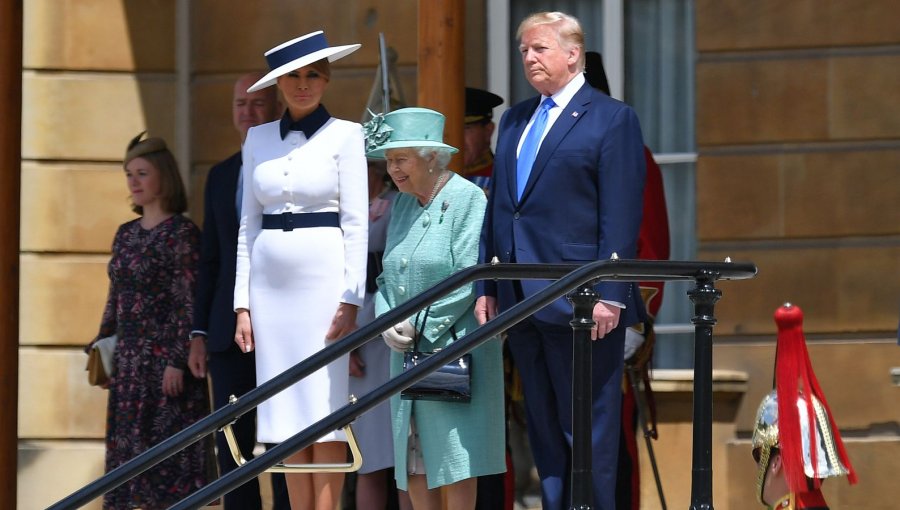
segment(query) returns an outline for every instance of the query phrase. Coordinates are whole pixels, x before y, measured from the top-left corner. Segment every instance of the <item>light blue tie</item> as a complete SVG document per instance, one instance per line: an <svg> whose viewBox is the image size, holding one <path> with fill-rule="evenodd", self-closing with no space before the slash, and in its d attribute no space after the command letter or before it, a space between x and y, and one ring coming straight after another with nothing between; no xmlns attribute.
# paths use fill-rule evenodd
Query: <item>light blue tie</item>
<svg viewBox="0 0 900 510"><path fill-rule="evenodd" d="M524 190L532 169L540 143L541 139L547 123L549 110L557 105L549 96L542 103L534 121L521 147L517 161L517 199L521 199Z"/></svg>

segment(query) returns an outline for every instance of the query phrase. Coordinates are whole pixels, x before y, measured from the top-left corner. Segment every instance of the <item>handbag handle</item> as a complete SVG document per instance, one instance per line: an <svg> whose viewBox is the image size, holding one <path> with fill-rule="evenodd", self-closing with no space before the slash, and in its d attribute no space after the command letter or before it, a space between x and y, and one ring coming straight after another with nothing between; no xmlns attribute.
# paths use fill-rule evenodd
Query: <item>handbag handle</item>
<svg viewBox="0 0 900 510"><path fill-rule="evenodd" d="M416 355L420 354L419 347L420 328L419 327L419 318L422 312L423 311L419 311L416 315L414 321L413 351ZM423 329L427 319L427 317L430 311L430 304L424 311L425 315L422 321L422 325Z"/></svg>

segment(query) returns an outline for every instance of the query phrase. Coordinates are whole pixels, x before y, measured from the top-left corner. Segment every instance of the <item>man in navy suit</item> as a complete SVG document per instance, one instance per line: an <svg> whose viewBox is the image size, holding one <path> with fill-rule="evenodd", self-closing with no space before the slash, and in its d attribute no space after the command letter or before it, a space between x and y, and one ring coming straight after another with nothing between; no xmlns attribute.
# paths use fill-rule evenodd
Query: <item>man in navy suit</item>
<svg viewBox="0 0 900 510"><path fill-rule="evenodd" d="M525 76L540 95L516 105L504 114L500 123L494 171L482 235L480 259L483 263L492 261L529 263L588 262L610 258L615 253L621 258L635 258L641 216L645 169L642 135L636 115L630 107L592 88L584 80L584 36L578 20L560 12L532 14L521 23L518 32ZM572 306L564 299L560 299L509 330L509 345L524 388L530 441L541 483L544 510L569 509L572 432ZM602 300L593 309L592 350L592 444L594 509L614 510L625 328L641 321L645 312L635 283L603 282L595 286ZM480 282L475 313L481 323L550 284L540 280Z"/></svg>
<svg viewBox="0 0 900 510"><path fill-rule="evenodd" d="M241 152L240 151L212 167L208 174L204 197L204 216L200 272L196 292L189 364L189 368L196 377L205 377L208 366L212 381L214 408L218 409L227 404L230 395L239 396L256 387L255 362L252 354L242 354L233 340L236 319L233 309L238 223L238 209L241 180ZM276 119L279 113L275 87L251 93L245 91L261 77L262 73L251 73L238 79L234 87L232 107L232 121L244 142L249 128ZM258 481L254 479L224 496L225 510L262 508ZM255 425L255 411L246 414L234 424L234 429L243 457L250 459L256 442ZM236 468L223 434L219 432L216 436L219 468L222 474ZM282 474L272 474L274 507L278 509L289 509L289 504Z"/></svg>

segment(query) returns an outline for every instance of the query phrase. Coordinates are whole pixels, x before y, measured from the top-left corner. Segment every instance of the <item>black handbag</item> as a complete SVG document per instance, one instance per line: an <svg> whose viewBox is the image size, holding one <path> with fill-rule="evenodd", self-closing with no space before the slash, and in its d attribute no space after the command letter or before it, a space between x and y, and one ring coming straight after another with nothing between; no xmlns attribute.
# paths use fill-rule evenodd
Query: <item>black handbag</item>
<svg viewBox="0 0 900 510"><path fill-rule="evenodd" d="M465 403L471 401L471 377L472 355L468 353L461 357L441 367L401 392L401 399L408 400L423 400L457 402ZM419 329L419 317L417 313L414 327L416 331L414 335L413 350L404 352L403 371L408 370L424 361L434 354L419 351L418 345L420 336ZM454 325L450 329L454 342L457 341ZM430 307L425 309L425 318L426 320ZM426 322L423 318L423 327Z"/></svg>

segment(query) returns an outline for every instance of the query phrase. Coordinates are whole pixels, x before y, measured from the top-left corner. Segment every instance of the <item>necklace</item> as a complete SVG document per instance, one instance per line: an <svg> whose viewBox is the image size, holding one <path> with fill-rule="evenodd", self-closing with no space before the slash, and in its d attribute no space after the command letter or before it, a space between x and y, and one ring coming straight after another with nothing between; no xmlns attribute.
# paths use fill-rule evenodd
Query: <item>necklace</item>
<svg viewBox="0 0 900 510"><path fill-rule="evenodd" d="M423 207L427 207L431 204L445 179L449 174L448 170L444 170L438 177L431 193L428 201L424 205Z"/></svg>

